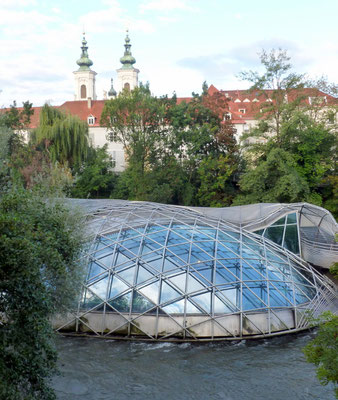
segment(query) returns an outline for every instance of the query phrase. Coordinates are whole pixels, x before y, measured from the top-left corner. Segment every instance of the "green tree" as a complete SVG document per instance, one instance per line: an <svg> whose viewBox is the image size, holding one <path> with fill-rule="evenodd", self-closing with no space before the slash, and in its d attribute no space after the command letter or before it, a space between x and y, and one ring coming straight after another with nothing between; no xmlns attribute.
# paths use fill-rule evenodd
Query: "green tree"
<svg viewBox="0 0 338 400"><path fill-rule="evenodd" d="M317 377L322 385L326 385L330 382L334 383L336 396L338 399L338 316L326 311L316 322L321 324L318 329L316 337L306 345L303 350L307 361L314 364L317 368Z"/></svg>
<svg viewBox="0 0 338 400"><path fill-rule="evenodd" d="M7 139L1 136L3 146L0 152L0 176L2 184L0 188L0 358L0 398L8 400L55 399L54 393L49 384L49 379L56 371L56 354L53 331L50 320L55 313L59 313L72 305L82 280L82 267L79 260L83 243L82 217L74 210L67 209L61 201L53 198L54 188L50 188L48 183L36 185L33 190L26 190L13 174L13 169L9 167L9 146L10 132L7 132Z"/></svg>
<svg viewBox="0 0 338 400"><path fill-rule="evenodd" d="M62 164L67 163L72 170L77 170L81 165L83 161L87 158L89 146L88 133L88 125L77 117L64 113L58 109L45 104L40 113L40 121L39 126L31 135L31 143L35 145L42 145L48 153L53 162L57 161Z"/></svg>
<svg viewBox="0 0 338 400"><path fill-rule="evenodd" d="M77 198L109 198L117 182L117 175L112 170L114 162L113 164L111 157L107 152L107 144L104 147L95 149L96 148L90 148L87 161L81 167L75 178L75 183L71 191L71 196Z"/></svg>
<svg viewBox="0 0 338 400"><path fill-rule="evenodd" d="M247 168L239 181L242 194L236 199L235 204L242 204L259 201L308 201L319 205L333 197L333 188L328 177L335 174L337 162L336 150L337 146L337 127L335 123L329 123L328 114L335 109L330 106L323 109L323 105L313 104L309 105L305 102L304 95L310 93L304 89L305 83L303 75L292 74L290 60L285 51L280 50L269 53L263 52L261 58L265 71L262 75L253 72L243 73L242 77L251 81L253 84L250 90L257 90L266 97L268 101L261 104L260 111L257 116L257 125L247 134L243 138ZM310 92L318 96L318 91L315 87Z"/></svg>

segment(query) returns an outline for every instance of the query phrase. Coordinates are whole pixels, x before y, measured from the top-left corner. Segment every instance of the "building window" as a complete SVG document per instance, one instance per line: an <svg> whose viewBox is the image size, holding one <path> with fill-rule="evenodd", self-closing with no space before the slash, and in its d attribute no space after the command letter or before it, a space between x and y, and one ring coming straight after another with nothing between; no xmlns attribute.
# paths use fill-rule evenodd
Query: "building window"
<svg viewBox="0 0 338 400"><path fill-rule="evenodd" d="M84 85L81 85L80 92L81 90L81 99L85 99L87 96L87 94L86 85L82 84Z"/></svg>
<svg viewBox="0 0 338 400"><path fill-rule="evenodd" d="M244 102L249 102L251 101L247 98L242 101Z"/></svg>
<svg viewBox="0 0 338 400"><path fill-rule="evenodd" d="M88 121L88 125L94 125L95 123L95 117L93 116L89 116L87 120Z"/></svg>
<svg viewBox="0 0 338 400"><path fill-rule="evenodd" d="M125 90L130 91L130 85L128 82L124 84L124 88Z"/></svg>
<svg viewBox="0 0 338 400"><path fill-rule="evenodd" d="M246 113L246 109L239 109L239 113L240 111L243 115L244 114Z"/></svg>
<svg viewBox="0 0 338 400"><path fill-rule="evenodd" d="M224 120L231 120L231 114L229 113L225 113L224 116Z"/></svg>

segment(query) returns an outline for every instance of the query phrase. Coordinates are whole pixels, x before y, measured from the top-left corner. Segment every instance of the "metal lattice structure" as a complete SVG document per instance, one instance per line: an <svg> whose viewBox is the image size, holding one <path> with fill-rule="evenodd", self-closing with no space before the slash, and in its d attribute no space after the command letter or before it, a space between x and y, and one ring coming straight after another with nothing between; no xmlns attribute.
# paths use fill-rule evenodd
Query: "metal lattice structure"
<svg viewBox="0 0 338 400"><path fill-rule="evenodd" d="M88 210L88 227L93 241L86 256L88 262L88 272L77 311L69 314L66 319L55 320L55 326L61 331L82 332L111 337L139 337L155 340L167 340L175 338L186 340L240 339L244 337L261 337L304 329L307 324L304 320L305 310L326 309L335 309L337 299L333 285L296 255L267 239L218 218L203 215L200 211L181 207L139 202L104 201L91 204ZM290 225L296 220L292 216Z"/></svg>

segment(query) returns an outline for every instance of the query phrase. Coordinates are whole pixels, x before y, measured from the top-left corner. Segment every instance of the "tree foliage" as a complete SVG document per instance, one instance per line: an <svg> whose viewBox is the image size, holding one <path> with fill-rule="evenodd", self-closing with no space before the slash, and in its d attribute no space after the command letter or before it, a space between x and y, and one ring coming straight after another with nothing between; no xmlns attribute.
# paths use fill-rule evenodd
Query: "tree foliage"
<svg viewBox="0 0 338 400"><path fill-rule="evenodd" d="M307 201L320 205L324 202L331 206L331 210L335 212L335 202L332 201L335 188L331 183L335 180L337 165L337 125L334 118L330 123L329 115L337 109L335 105L323 108L323 104L308 104L305 100L305 94L318 95L318 89L303 89L306 85L303 75L298 75L291 72L290 60L285 51L280 50L269 53L263 52L261 56L261 61L265 69L263 75L251 71L242 74L242 78L249 80L253 84L250 90L258 90L261 95L268 100L261 105L257 118L257 125L247 134L243 136L243 144L247 161L247 168L239 181L241 192L234 204L243 204L262 201L277 202L284 202Z"/></svg>
<svg viewBox="0 0 338 400"><path fill-rule="evenodd" d="M125 91L116 98L106 103L101 122L110 129L110 139L121 142L124 146L127 157L128 167L121 175L112 196L120 198L127 198L135 200L146 200L188 205L206 202L205 192L207 183L204 176L205 164L208 162L216 165L219 158L219 166L214 168L218 178L218 184L213 188L214 204L223 205L230 204L234 187L232 179L236 169L234 160L239 157L234 138L234 130L231 124L223 121L223 117L226 100L222 95L209 96L205 89L202 95L194 94L190 102L178 102L175 95L170 99L166 97L158 98L152 96L148 86L142 86L130 92ZM220 192L228 185L232 186L225 196Z"/></svg>
<svg viewBox="0 0 338 400"><path fill-rule="evenodd" d="M79 168L82 162L87 158L89 146L88 135L88 127L86 123L82 121L77 117L69 114L64 113L58 109L45 104L40 113L40 120L39 127L32 133L31 138L32 143L36 145L43 145L50 156L52 161L63 164L67 163L71 169L75 169Z"/></svg>
<svg viewBox="0 0 338 400"><path fill-rule="evenodd" d="M317 377L322 385L326 385L330 382L334 383L336 396L338 399L338 316L328 312L322 314L320 319L314 322L320 323L316 337L306 345L303 350L307 361L314 364L317 368Z"/></svg>

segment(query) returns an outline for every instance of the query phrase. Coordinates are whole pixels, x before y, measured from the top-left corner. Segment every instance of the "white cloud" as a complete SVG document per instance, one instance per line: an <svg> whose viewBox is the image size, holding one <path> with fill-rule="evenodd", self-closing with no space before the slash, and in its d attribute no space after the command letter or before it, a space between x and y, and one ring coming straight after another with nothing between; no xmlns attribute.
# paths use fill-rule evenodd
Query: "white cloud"
<svg viewBox="0 0 338 400"><path fill-rule="evenodd" d="M35 0L0 0L0 8L3 9L5 8L10 9L16 9L19 7L35 6L37 5L37 1Z"/></svg>
<svg viewBox="0 0 338 400"><path fill-rule="evenodd" d="M151 0L145 2L141 4L139 8L141 13L143 13L147 11L162 11L183 10L187 10L191 11L195 9L188 5L188 1L184 0Z"/></svg>

